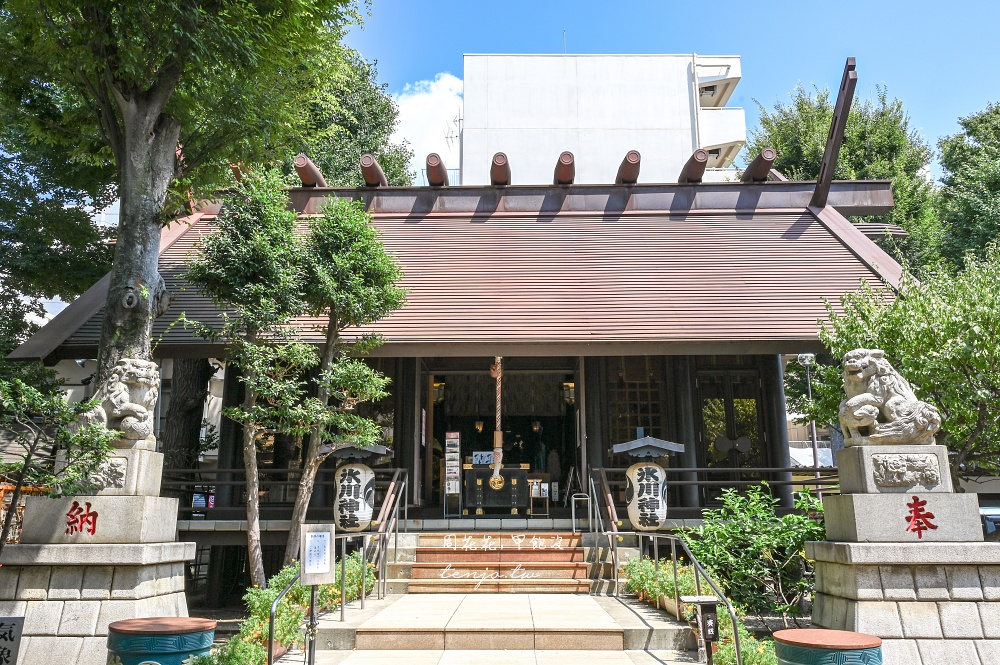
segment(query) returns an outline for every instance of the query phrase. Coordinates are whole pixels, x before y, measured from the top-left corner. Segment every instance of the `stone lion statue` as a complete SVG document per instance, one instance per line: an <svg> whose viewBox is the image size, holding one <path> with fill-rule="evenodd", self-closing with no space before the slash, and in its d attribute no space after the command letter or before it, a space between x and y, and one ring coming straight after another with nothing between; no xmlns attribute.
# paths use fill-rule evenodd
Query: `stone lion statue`
<svg viewBox="0 0 1000 665"><path fill-rule="evenodd" d="M159 372L155 362L137 359L123 359L118 361L106 381L100 385L95 396L100 403L85 416L85 422L104 424L108 429L122 431L122 437L114 443L117 447L135 447L152 449L155 445L154 433L154 407L158 396L159 382Z"/></svg>
<svg viewBox="0 0 1000 665"><path fill-rule="evenodd" d="M856 349L845 354L843 361L844 388L847 398L840 403L839 418L846 445L917 445L934 443L934 434L940 429L941 416L935 407L917 399L910 385L890 364L881 349Z"/></svg>

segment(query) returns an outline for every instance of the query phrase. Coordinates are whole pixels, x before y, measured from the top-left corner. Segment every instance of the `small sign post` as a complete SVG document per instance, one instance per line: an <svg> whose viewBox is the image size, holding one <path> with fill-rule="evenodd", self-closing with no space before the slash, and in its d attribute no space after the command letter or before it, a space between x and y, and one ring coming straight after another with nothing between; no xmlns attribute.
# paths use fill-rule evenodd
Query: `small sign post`
<svg viewBox="0 0 1000 665"><path fill-rule="evenodd" d="M300 547L300 583L307 586L334 583L336 576L334 565L335 558L334 547L335 524L302 524Z"/></svg>
<svg viewBox="0 0 1000 665"><path fill-rule="evenodd" d="M683 596L679 599L684 603L697 605L701 634L700 643L704 646L707 665L713 665L713 643L718 642L719 638L717 611L719 599L715 596Z"/></svg>
<svg viewBox="0 0 1000 665"><path fill-rule="evenodd" d="M315 662L315 637L317 633L317 584L331 584L336 581L335 558L335 523L328 524L302 524L300 539L300 583L311 587L310 602L310 616L307 631L307 658L310 665ZM342 606L344 601L342 596Z"/></svg>

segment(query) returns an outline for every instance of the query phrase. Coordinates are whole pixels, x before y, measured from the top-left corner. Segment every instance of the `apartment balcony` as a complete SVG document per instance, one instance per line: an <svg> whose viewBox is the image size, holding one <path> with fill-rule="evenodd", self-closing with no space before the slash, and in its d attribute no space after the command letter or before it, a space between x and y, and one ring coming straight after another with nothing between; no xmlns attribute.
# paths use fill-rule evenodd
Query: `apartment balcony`
<svg viewBox="0 0 1000 665"><path fill-rule="evenodd" d="M731 165L737 154L744 144L746 139L746 122L744 109L736 107L725 108L703 108L699 110L698 121L698 130L699 146L709 151L709 158L708 167L713 168L725 168Z"/></svg>
<svg viewBox="0 0 1000 665"><path fill-rule="evenodd" d="M741 78L741 65L739 56L698 56L696 63L696 73L699 90L699 104L702 108L723 107L727 104Z"/></svg>

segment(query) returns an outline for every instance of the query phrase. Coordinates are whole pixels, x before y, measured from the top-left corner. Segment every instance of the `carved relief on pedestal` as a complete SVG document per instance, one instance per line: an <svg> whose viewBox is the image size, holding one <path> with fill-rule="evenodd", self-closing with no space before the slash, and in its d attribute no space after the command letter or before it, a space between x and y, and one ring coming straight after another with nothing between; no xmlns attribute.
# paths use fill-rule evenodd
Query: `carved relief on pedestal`
<svg viewBox="0 0 1000 665"><path fill-rule="evenodd" d="M115 366L110 375L99 387L95 396L100 403L84 417L87 422L104 424L108 429L122 431L122 436L112 442L113 447L155 449L154 426L154 410L159 388L159 371L155 362L137 359L121 359Z"/></svg>
<svg viewBox="0 0 1000 665"><path fill-rule="evenodd" d="M877 454L872 456L872 462L875 484L884 487L910 487L915 485L934 486L941 482L941 475L936 455L926 454Z"/></svg>
<svg viewBox="0 0 1000 665"><path fill-rule="evenodd" d="M934 433L940 429L941 417L935 407L917 399L907 381L891 366L881 349L856 349L845 354L843 361L844 388L847 398L840 403L839 418L846 445L928 445L934 443Z"/></svg>
<svg viewBox="0 0 1000 665"><path fill-rule="evenodd" d="M128 465L128 459L124 457L109 457L104 463L99 471L91 477L91 481L100 488L105 489L120 489L125 488Z"/></svg>

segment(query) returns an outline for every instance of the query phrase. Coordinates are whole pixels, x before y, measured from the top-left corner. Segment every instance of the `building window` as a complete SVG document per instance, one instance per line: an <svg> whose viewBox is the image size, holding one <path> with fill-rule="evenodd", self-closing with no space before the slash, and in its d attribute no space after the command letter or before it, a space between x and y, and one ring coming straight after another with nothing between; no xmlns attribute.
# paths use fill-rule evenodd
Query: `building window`
<svg viewBox="0 0 1000 665"><path fill-rule="evenodd" d="M609 446L637 439L637 428L642 428L645 436L663 438L663 379L662 358L641 356L609 358L608 379L608 422ZM628 456L611 456L609 466L616 467L629 462Z"/></svg>

